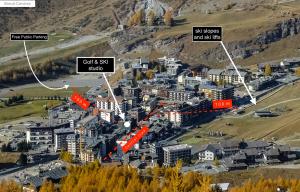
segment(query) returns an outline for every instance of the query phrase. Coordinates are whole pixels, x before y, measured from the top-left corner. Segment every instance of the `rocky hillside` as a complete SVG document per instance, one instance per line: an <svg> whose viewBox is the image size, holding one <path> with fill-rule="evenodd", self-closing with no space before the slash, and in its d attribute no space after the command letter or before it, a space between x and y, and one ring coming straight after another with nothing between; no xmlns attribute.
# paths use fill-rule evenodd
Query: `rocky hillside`
<svg viewBox="0 0 300 192"><path fill-rule="evenodd" d="M73 1L75 0L42 0L37 2L36 8L0 8L0 35L6 32L25 31L47 31L64 30L79 33L95 33L101 31L110 29L118 24L120 18L127 18L127 15L135 4L135 0L97 0L93 1L79 0Z"/></svg>
<svg viewBox="0 0 300 192"><path fill-rule="evenodd" d="M224 27L224 41L234 58L243 60L251 58L256 55L262 55L275 43L286 39L293 47L297 46L295 39L299 37L300 27L300 3L297 1L291 3L277 4L282 1L266 0L96 0L92 1L88 0L66 0L62 1L58 0L42 0L37 2L37 8L0 8L0 37L11 32L44 32L65 31L80 34L96 34L102 31L114 30L118 24L126 24L130 16L136 11L143 8L145 11L154 10L157 16L162 16L169 7L173 7L175 18L175 26L171 28L163 27L135 27L131 29L116 33L111 36L110 45L117 55L121 56L134 56L141 55L145 56L154 55L164 55L177 56L187 63L196 64L204 64L211 65L226 60L226 56L220 46L215 43L191 43L191 32L192 26L201 25L219 25ZM276 49L281 50L280 45L277 45Z"/></svg>
<svg viewBox="0 0 300 192"><path fill-rule="evenodd" d="M93 0L95 1L87 0L38 0L37 3L36 8L0 8L0 37L4 32L27 31L47 31L63 29L73 32L92 33L110 29L120 23L127 23L129 16L135 11L142 8L146 10L153 9L157 16L162 16L167 8L172 7L176 16L177 15L193 12L211 13L233 8L243 9L273 0L205 0Z"/></svg>
<svg viewBox="0 0 300 192"><path fill-rule="evenodd" d="M246 1L239 1L247 4L243 10L239 10L242 4L237 4L233 7L214 13L198 13L198 11L181 14L181 16L175 18L175 26L171 28L152 28L138 27L117 34L113 34L111 40L111 45L115 52L121 54L130 52L132 56L145 54L151 57L155 51L154 56L163 55L175 56L190 64L195 64L217 65L224 62L228 59L220 45L217 43L191 43L192 38L191 33L192 26L211 25L216 25L223 26L224 32L224 42L228 48L234 59L242 60L249 60L245 65L276 59L280 59L281 57L298 56L300 47L297 43L300 37L300 17L299 13L300 7L300 3L296 2L285 4L248 5ZM185 10L190 1L185 1L178 10ZM284 42L290 46L285 47L281 47L280 42ZM258 55L261 60L250 60ZM208 0L204 5L210 4ZM271 47L273 53L270 53ZM284 53L283 55L278 53Z"/></svg>
<svg viewBox="0 0 300 192"><path fill-rule="evenodd" d="M114 29L118 24L127 24L128 19L133 13L139 9L143 9L147 12L150 9L154 11L157 16L164 16L165 10L171 6L167 3L162 2L158 0L79 0L39 0L35 8L0 8L0 36L6 32L27 31L31 32L34 31L42 31L46 32L60 30L70 31L71 32L85 34L94 34L101 31Z"/></svg>

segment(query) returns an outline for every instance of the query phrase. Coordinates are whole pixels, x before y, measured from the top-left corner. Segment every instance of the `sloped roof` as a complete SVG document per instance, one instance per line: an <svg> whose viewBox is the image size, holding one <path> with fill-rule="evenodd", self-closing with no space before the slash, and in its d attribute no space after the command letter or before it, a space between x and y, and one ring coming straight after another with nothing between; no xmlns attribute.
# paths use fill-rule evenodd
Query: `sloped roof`
<svg viewBox="0 0 300 192"><path fill-rule="evenodd" d="M268 142L262 141L247 141L245 142L246 146L247 149L254 148L259 148L271 146L270 145Z"/></svg>
<svg viewBox="0 0 300 192"><path fill-rule="evenodd" d="M279 150L276 148L272 148L268 150L267 150L265 154L269 156L278 156L279 154Z"/></svg>
<svg viewBox="0 0 300 192"><path fill-rule="evenodd" d="M207 151L215 152L216 150L220 150L221 148L220 144L208 144L201 146L201 148L199 149L199 153L200 152L208 150Z"/></svg>
<svg viewBox="0 0 300 192"><path fill-rule="evenodd" d="M230 147L231 148L235 147L239 147L240 141L234 140L223 140L225 141L221 141L220 144L222 148L226 148Z"/></svg>
<svg viewBox="0 0 300 192"><path fill-rule="evenodd" d="M56 168L42 173L41 173L37 176L30 177L25 180L23 184L27 185L31 184L35 187L38 188L42 185L44 181L48 179L53 180L57 180L61 179L67 175L67 170L64 168Z"/></svg>
<svg viewBox="0 0 300 192"><path fill-rule="evenodd" d="M225 70L221 69L211 69L207 72L210 76L210 74L213 75L219 75Z"/></svg>
<svg viewBox="0 0 300 192"><path fill-rule="evenodd" d="M255 156L260 154L261 152L261 151L255 148L251 148L249 149L243 149L242 151L248 156Z"/></svg>
<svg viewBox="0 0 300 192"><path fill-rule="evenodd" d="M246 158L246 156L244 152L238 152L240 153L236 153L232 158L235 160L245 160Z"/></svg>

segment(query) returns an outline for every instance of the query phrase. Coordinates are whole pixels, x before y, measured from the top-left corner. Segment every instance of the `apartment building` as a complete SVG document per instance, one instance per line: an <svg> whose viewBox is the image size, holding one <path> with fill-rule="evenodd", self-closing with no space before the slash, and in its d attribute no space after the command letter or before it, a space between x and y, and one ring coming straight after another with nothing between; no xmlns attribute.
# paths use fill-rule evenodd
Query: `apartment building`
<svg viewBox="0 0 300 192"><path fill-rule="evenodd" d="M170 100L179 101L186 101L191 99L195 96L195 92L194 91L178 90L169 90L168 93L168 97Z"/></svg>
<svg viewBox="0 0 300 192"><path fill-rule="evenodd" d="M183 144L179 145L175 145L171 146L163 147L164 155L164 163L162 163L166 166L172 166L176 165L177 161L181 160L183 162L189 163L191 159L191 150L192 146L186 144Z"/></svg>
<svg viewBox="0 0 300 192"><path fill-rule="evenodd" d="M141 71L145 71L144 72L148 70L149 69L150 61L148 59L144 58L139 58L141 59L138 59L137 63L132 64L132 69Z"/></svg>
<svg viewBox="0 0 300 192"><path fill-rule="evenodd" d="M86 138L85 140L85 144L80 153L80 159L81 161L86 163L96 161L94 160L99 159L102 157L106 156L107 151L106 150L106 139L103 137L95 137L93 138Z"/></svg>
<svg viewBox="0 0 300 192"><path fill-rule="evenodd" d="M241 84L244 82L249 82L251 78L251 74L247 71L241 68L239 68L239 74L234 68L230 67L225 68L227 69L210 69L207 74L208 74L208 79L211 81L219 83L231 84L236 85ZM239 75L240 73L241 77Z"/></svg>
<svg viewBox="0 0 300 192"><path fill-rule="evenodd" d="M72 128L65 128L61 129L58 129L54 130L54 150L55 152L62 151L62 150L67 151L68 148L67 137L69 134L74 134L74 129Z"/></svg>
<svg viewBox="0 0 300 192"><path fill-rule="evenodd" d="M165 66L166 69L168 74L173 76L178 75L181 71L182 67L182 63L181 60L178 60L174 58L168 58L165 56L166 57L158 58L158 60L160 64Z"/></svg>
<svg viewBox="0 0 300 192"><path fill-rule="evenodd" d="M109 96L107 97L98 97L97 100L97 108L101 110L110 110L114 111L115 115L119 115L120 114L119 110L117 106L119 105L120 108L122 113L126 112L127 110L127 102L122 98L124 97L116 96L117 104L114 100L113 97Z"/></svg>
<svg viewBox="0 0 300 192"><path fill-rule="evenodd" d="M221 153L222 149L220 144L208 144L203 146L202 146L199 152L199 160L202 161L212 161L216 159L216 158L220 158L222 154Z"/></svg>
<svg viewBox="0 0 300 192"><path fill-rule="evenodd" d="M92 149L86 149L88 150L83 150L80 154L80 161L86 163L90 162L94 162L95 161L97 157L96 158L94 151L93 153Z"/></svg>
<svg viewBox="0 0 300 192"><path fill-rule="evenodd" d="M234 87L232 86L224 86L220 87L216 86L209 85L211 86L204 86L200 88L200 91L203 92L206 98L209 98L213 100L234 99Z"/></svg>
<svg viewBox="0 0 300 192"><path fill-rule="evenodd" d="M195 98L190 100L185 103L180 103L175 106L171 106L164 111L164 117L167 119L176 126L180 127L181 126L190 124L193 119L199 116L203 112L208 110L211 109L211 103L209 100L205 99L199 99Z"/></svg>
<svg viewBox="0 0 300 192"><path fill-rule="evenodd" d="M193 88L198 85L210 85L211 83L211 81L207 79L197 76L193 77L185 77L184 82L184 86L187 87Z"/></svg>
<svg viewBox="0 0 300 192"><path fill-rule="evenodd" d="M71 155L72 153L73 157L79 157L80 153L80 141L79 134L69 134L69 136L68 134L66 138L67 144L67 150Z"/></svg>
<svg viewBox="0 0 300 192"><path fill-rule="evenodd" d="M70 126L69 122L67 122L63 124L58 124L50 126L47 124L42 123L38 123L28 126L26 132L26 142L31 144L33 147L38 146L43 147L41 146L48 147L53 147L54 141L54 131L55 129L66 128Z"/></svg>
<svg viewBox="0 0 300 192"><path fill-rule="evenodd" d="M114 111L110 110L100 110L100 118L105 121L111 123L112 123L116 120L114 118L115 114Z"/></svg>
<svg viewBox="0 0 300 192"><path fill-rule="evenodd" d="M138 87L127 86L120 88L122 89L122 93L124 94L121 94L125 97L134 97L138 98L138 101L141 97L141 94L142 90Z"/></svg>

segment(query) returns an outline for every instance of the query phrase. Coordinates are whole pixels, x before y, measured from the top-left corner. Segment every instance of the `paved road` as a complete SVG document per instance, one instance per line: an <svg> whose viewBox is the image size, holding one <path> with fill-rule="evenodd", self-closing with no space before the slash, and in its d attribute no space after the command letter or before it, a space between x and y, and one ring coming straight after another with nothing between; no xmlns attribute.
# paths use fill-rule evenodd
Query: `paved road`
<svg viewBox="0 0 300 192"><path fill-rule="evenodd" d="M300 164L280 164L282 165L278 165L266 166L266 168L271 168L272 169L276 168L281 169L300 169Z"/></svg>
<svg viewBox="0 0 300 192"><path fill-rule="evenodd" d="M42 48L34 50L29 51L29 56L32 56L44 54L55 51L69 48L81 45L82 44L91 42L102 39L108 37L109 37L112 32L106 32L108 33L103 33L95 35L90 35L82 36L67 42L64 42L60 44L50 47ZM0 58L0 65L2 65L12 60L18 59L26 56L24 51L20 51L22 52L12 54L12 55L7 56Z"/></svg>
<svg viewBox="0 0 300 192"><path fill-rule="evenodd" d="M294 98L296 99L291 99L275 103L265 107L264 107L259 110L265 110L272 107L282 104L287 103L294 101L299 101L300 99L300 98ZM255 113L255 111L251 111L248 113L243 115L235 116L225 116L221 118L225 118L228 119L233 118L243 118L247 116L251 115Z"/></svg>
<svg viewBox="0 0 300 192"><path fill-rule="evenodd" d="M82 74L80 75L73 75L57 79L53 80L51 80L43 81L43 83L50 87L61 87L66 84L68 84L72 87L94 87L99 86L103 84L103 80L101 77L99 80L99 75L95 75L91 74L87 75ZM38 83L30 83L32 84L28 84L17 86L6 88L0 89L0 98L3 97L13 90L15 91L26 88L37 87L42 86Z"/></svg>
<svg viewBox="0 0 300 192"><path fill-rule="evenodd" d="M286 87L287 86L280 86L279 88L269 94L268 94L264 97L257 101L257 103L263 102L265 100L282 90L282 89ZM243 118L250 115L254 114L255 111L251 111L246 114L237 116L227 115L229 116L223 116L222 118L226 119L235 118ZM289 102L295 100L293 99L289 99L291 100L287 100L276 103L273 104L263 108L260 109L263 110L264 110L271 107L281 104ZM253 106L253 104L249 104L245 106L244 105L244 109L248 108ZM300 98L296 98L297 101Z"/></svg>
<svg viewBox="0 0 300 192"><path fill-rule="evenodd" d="M20 173L27 170L32 169L36 169L43 165L56 161L58 159L58 155L54 155L52 156L37 162L30 164L29 164L25 166L21 166L9 169L3 172L0 172L0 181L2 180L11 179L15 179L15 176L19 175L19 173Z"/></svg>

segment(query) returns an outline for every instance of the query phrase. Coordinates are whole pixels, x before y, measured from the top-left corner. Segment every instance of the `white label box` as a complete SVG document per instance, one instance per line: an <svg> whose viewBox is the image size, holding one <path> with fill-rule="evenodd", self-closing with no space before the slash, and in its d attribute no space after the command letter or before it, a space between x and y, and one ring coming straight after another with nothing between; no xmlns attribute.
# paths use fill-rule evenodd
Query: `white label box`
<svg viewBox="0 0 300 192"><path fill-rule="evenodd" d="M35 7L36 5L36 4L35 0L0 0L0 7L25 7L23 8L28 7Z"/></svg>

